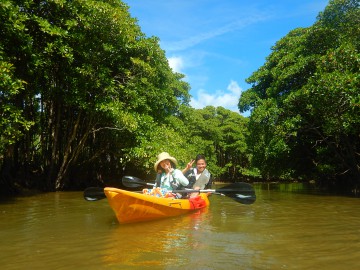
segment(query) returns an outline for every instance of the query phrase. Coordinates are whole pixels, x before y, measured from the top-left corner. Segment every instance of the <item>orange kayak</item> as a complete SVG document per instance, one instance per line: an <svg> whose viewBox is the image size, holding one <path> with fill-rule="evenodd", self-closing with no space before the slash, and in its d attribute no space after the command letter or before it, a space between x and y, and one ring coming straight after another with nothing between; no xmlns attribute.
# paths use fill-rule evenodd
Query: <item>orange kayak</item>
<svg viewBox="0 0 360 270"><path fill-rule="evenodd" d="M124 190L115 188L106 187L104 191L109 203L115 214L120 224L121 223L128 223L139 222L174 216L185 214L195 210L207 207L210 203L208 199L208 195L205 193L200 193L197 197L189 199L179 199L158 197Z"/></svg>

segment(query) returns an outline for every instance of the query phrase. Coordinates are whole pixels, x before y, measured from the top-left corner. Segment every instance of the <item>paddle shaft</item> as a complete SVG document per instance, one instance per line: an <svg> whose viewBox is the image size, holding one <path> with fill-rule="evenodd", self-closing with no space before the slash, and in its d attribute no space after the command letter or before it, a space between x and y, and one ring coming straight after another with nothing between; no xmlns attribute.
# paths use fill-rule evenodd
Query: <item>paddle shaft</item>
<svg viewBox="0 0 360 270"><path fill-rule="evenodd" d="M256 198L254 189L251 184L242 182L238 182L230 184L218 189L199 189L201 190L193 189L173 190L168 192L177 193L209 193L226 196L231 198L240 203L245 204L251 204L255 202ZM103 188L95 187L88 187L84 192L84 199L88 201L93 201L100 200L106 198ZM141 179L131 176L125 176L122 178L122 182L125 186L134 188L147 185L148 186L156 186L152 183L147 183Z"/></svg>
<svg viewBox="0 0 360 270"><path fill-rule="evenodd" d="M248 183L242 182L236 182L215 190L214 189L200 190L191 189L177 190L171 191L174 193L193 193L197 192L204 193L211 193L226 196L231 198L238 202L245 204L251 204L256 201L256 197L254 189L252 185ZM121 179L124 186L134 188L144 186L154 186L154 184L148 183L141 179L133 176L125 176Z"/></svg>

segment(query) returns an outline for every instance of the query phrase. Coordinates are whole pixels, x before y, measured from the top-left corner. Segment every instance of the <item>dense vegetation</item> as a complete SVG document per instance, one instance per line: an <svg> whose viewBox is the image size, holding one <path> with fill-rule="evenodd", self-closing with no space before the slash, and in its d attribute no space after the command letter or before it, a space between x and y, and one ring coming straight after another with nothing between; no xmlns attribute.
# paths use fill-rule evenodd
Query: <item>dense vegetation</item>
<svg viewBox="0 0 360 270"><path fill-rule="evenodd" d="M125 174L149 178L155 177L152 167L158 153L168 151L178 159L181 168L199 152L207 156L210 169L218 179L230 181L252 177L261 177L266 180L279 179L316 179L352 188L359 184L360 174L359 170L360 118L359 98L360 30L358 1L332 0L313 26L303 29L295 29L277 43L265 64L248 79L252 87L242 94L239 103L240 111L252 110L249 119L223 108L210 106L203 109L194 109L189 106L189 86L183 79L183 75L172 71L156 37L148 37L143 34L136 21L129 13L127 6L119 0L49 0L45 1L23 0L1 0L0 8L0 192L14 192L22 188L35 188L45 190L66 190L83 188L90 185L112 184Z"/></svg>
<svg viewBox="0 0 360 270"><path fill-rule="evenodd" d="M243 160L239 157L223 156L222 151L236 154L244 149L235 149L235 142L242 139L245 119L238 114L210 107L197 111L189 107L189 85L182 80L183 75L172 71L156 37L146 37L141 31L135 19L131 18L126 5L117 0L95 1L37 1L29 0L19 1L5 0L0 3L0 20L1 42L0 47L1 105L0 140L1 190L14 190L18 187L38 188L48 190L60 190L80 187L116 179L123 174L146 175L151 173L156 156L162 151L168 151L179 159L182 166L199 152L205 153L213 165L214 174L229 173L235 178L237 164L225 167L229 160ZM229 141L232 145L224 145L224 136L220 129L231 130ZM228 127L229 123L234 121L235 125ZM204 121L212 122L210 127ZM221 154L220 164L217 160Z"/></svg>
<svg viewBox="0 0 360 270"><path fill-rule="evenodd" d="M239 102L240 112L252 108L248 126L250 135L247 144L252 156L252 165L258 168L265 179L276 178L313 179L319 183L339 187L359 187L360 183L360 30L360 16L359 1L349 0L333 0L320 15L317 21L312 27L295 29L276 43L267 59L266 63L247 80L252 86L249 90L243 93Z"/></svg>

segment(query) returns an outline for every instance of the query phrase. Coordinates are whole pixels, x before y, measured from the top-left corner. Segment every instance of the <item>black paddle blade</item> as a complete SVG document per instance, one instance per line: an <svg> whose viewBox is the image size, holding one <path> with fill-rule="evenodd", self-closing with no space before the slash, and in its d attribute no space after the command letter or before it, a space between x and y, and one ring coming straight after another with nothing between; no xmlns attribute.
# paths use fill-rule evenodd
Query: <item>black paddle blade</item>
<svg viewBox="0 0 360 270"><path fill-rule="evenodd" d="M238 182L223 187L216 190L217 193L220 193L235 200L236 201L243 204L253 204L256 200L256 195L253 186L250 184L242 182Z"/></svg>
<svg viewBox="0 0 360 270"><path fill-rule="evenodd" d="M256 196L255 194L251 195L246 195L239 193L228 193L225 195L240 203L245 204L253 204L256 200Z"/></svg>
<svg viewBox="0 0 360 270"><path fill-rule="evenodd" d="M99 187L90 187L84 190L84 199L88 201L95 201L100 200L106 198L106 196L104 192L104 189Z"/></svg>
<svg viewBox="0 0 360 270"><path fill-rule="evenodd" d="M133 176L123 176L122 179L122 183L125 187L134 188L148 186L148 185L152 186L155 184L147 183L141 179Z"/></svg>

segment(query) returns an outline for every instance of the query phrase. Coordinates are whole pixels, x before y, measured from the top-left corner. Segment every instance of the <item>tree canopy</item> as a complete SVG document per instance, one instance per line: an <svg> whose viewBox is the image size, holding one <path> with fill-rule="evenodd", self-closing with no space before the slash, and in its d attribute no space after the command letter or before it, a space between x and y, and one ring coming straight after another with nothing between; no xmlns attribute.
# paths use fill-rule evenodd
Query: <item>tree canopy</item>
<svg viewBox="0 0 360 270"><path fill-rule="evenodd" d="M183 80L184 75L174 72L170 67L164 52L160 47L158 37L146 37L138 25L136 19L131 17L126 4L117 0L94 1L90 0L65 1L59 0L37 1L23 0L5 0L0 3L0 29L1 33L0 54L1 101L0 110L0 159L1 171L0 186L4 190L14 189L19 186L49 190L60 190L83 187L90 183L105 184L110 179L129 173L151 175L152 164L160 152L168 151L177 157L182 167L199 152L206 151L213 167L217 161L213 152L213 130L206 133L203 129L207 127L201 115L191 124L204 125L197 131L190 128L184 117L191 119L199 113L189 106L189 85ZM220 143L216 134L216 144Z"/></svg>
<svg viewBox="0 0 360 270"><path fill-rule="evenodd" d="M260 169L262 176L266 178L283 178L329 180L336 182L350 182L354 185L359 184L360 174L360 137L360 105L360 83L359 70L360 56L359 52L360 46L359 37L360 13L358 1L333 0L320 15L312 27L295 29L276 43L267 59L265 64L246 80L252 85L250 89L243 93L239 101L240 112L251 108L252 112L249 122L249 131L251 135L247 141L253 155L252 164Z"/></svg>
<svg viewBox="0 0 360 270"><path fill-rule="evenodd" d="M49 191L79 189L91 185L112 185L125 174L154 179L153 163L160 152L166 151L177 158L181 169L198 154L205 154L209 168L215 178L224 181L237 181L260 177L264 180L313 180L342 187L358 189L360 176L360 71L360 17L359 0L332 0L311 27L294 29L276 43L264 64L247 79L250 88L243 92L239 100L239 112L252 111L249 119L222 107L209 106L202 109L195 109L190 106L190 86L184 79L184 75L172 70L157 37L147 37L129 12L128 6L119 0L47 0L43 1L23 0L2 0L0 7L0 192L14 192L20 188L35 188Z"/></svg>
<svg viewBox="0 0 360 270"><path fill-rule="evenodd" d="M3 158L3 172L19 166L36 166L33 170L38 172L49 189L63 189L80 170L95 174L95 166L101 167L105 160L114 160L115 168L121 164L124 149L132 147L147 122L158 122L177 112L181 104L187 104L189 100L188 84L181 80L183 75L174 73L169 66L164 51L160 48L157 37L146 37L141 31L135 19L130 16L127 6L119 1L17 1L5 0L0 3L1 19L1 34L2 38L0 50L2 71L1 76L8 79L3 81L4 87L1 92L1 99L5 101L0 112L8 117L0 122L4 127L1 132L2 148L9 155L6 162Z"/></svg>

